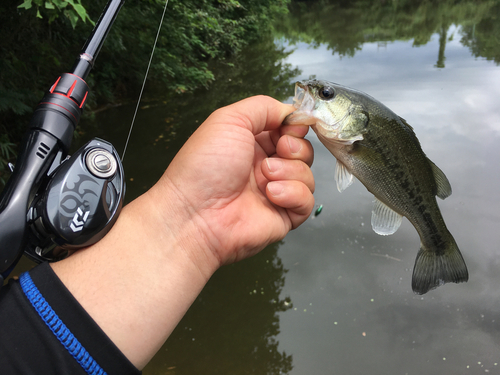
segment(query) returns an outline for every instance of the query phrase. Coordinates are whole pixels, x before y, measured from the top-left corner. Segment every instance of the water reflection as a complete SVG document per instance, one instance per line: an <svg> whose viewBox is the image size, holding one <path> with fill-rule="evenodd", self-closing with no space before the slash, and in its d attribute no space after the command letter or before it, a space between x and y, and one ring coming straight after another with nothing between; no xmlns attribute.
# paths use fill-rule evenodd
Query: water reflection
<svg viewBox="0 0 500 375"><path fill-rule="evenodd" d="M498 46L492 37L499 26L495 20L499 10L499 1L417 1L399 0L375 2L360 0L348 1L332 0L307 2L296 1L291 4L291 15L276 25L277 34L283 36L292 43L305 42L314 47L325 44L331 52L340 56L353 56L368 42L389 42L399 40L411 41L412 46L426 45L432 39L433 35L447 30L450 25L462 25L468 30L472 29L467 42L474 48L476 56L493 57L498 56ZM444 40L439 47L444 48Z"/></svg>

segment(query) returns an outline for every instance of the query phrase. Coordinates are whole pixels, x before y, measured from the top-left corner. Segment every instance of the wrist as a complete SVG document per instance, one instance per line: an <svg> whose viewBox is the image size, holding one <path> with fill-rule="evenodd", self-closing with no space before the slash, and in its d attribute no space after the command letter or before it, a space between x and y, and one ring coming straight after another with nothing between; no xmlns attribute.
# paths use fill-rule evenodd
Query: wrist
<svg viewBox="0 0 500 375"><path fill-rule="evenodd" d="M222 264L206 236L207 226L179 189L164 175L160 184L155 185L136 202L139 207L145 207L146 216L140 225L147 227L149 234L149 240L155 248L164 249L166 245L173 250L188 263L199 271L200 275L207 281Z"/></svg>
<svg viewBox="0 0 500 375"><path fill-rule="evenodd" d="M115 344L138 369L142 368L162 345L218 267L217 261L204 250L202 242L198 240L195 226L170 193L160 196L158 191L153 189L126 206L110 232L100 241L91 247L79 251L63 261L52 264L54 271L73 295Z"/></svg>

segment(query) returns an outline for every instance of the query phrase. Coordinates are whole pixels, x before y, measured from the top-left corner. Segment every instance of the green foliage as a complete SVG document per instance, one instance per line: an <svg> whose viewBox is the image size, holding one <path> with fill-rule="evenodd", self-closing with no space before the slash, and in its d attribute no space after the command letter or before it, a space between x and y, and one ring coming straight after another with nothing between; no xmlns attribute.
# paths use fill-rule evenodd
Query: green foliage
<svg viewBox="0 0 500 375"><path fill-rule="evenodd" d="M215 79L208 65L209 60L223 60L230 56L238 53L245 46L270 29L271 20L279 12L286 12L286 0L245 1L224 0L216 1L192 1L173 1L169 3L167 11L155 52L155 57L150 71L151 85L160 86L165 90L181 93L197 89L201 86L206 87ZM124 8L117 21L116 30L109 38L109 42L100 61L103 65L95 73L95 77L101 79L112 69L118 72L126 70L133 76L119 76L123 88L136 92L138 88L133 85L141 82L152 47L164 1L159 0L152 3L140 3L128 9ZM126 69L131 66L136 66L135 70ZM112 56L120 54L120 60ZM109 69L103 66L111 63Z"/></svg>
<svg viewBox="0 0 500 375"><path fill-rule="evenodd" d="M33 5L36 7L36 18L43 18L42 13L46 14L49 20L49 23L51 23L62 14L69 19L73 28L75 28L77 23L80 19L84 22L88 21L93 24L85 9L81 3L81 0L58 0L26 0L17 8L23 8L26 10L32 9Z"/></svg>
<svg viewBox="0 0 500 375"><path fill-rule="evenodd" d="M90 17L97 19L106 4L107 0L26 0L19 6L15 0L4 0L0 5L0 21L2 25L0 52L0 119L3 123L19 119L14 115L27 114L59 74L66 71L77 55L85 39L90 33ZM288 0L207 0L203 1L188 0L184 1L170 1L159 39L150 73L150 85L181 93L194 90L201 86L208 87L215 77L208 67L208 62L215 59L222 60L239 52L247 44L269 30L273 19L277 14L286 12ZM94 69L88 78L91 94L87 104L87 109L125 98L135 97L144 76L165 0L136 1L128 1L123 7L107 39ZM78 20L89 22L77 24Z"/></svg>
<svg viewBox="0 0 500 375"><path fill-rule="evenodd" d="M86 39L91 33L92 19L97 20L108 0L23 0L1 0L0 5L0 87L0 134L7 134L10 140L20 139L25 130L33 108L60 73L68 71ZM287 11L288 0L189 0L179 1L171 0L169 4L149 75L148 88L158 92L192 92L201 87L209 87L216 77L209 67L211 60L223 61L239 52L252 41L267 33L276 15ZM122 8L87 81L91 89L84 114L109 103L136 99L143 79L164 5L164 0L129 0Z"/></svg>

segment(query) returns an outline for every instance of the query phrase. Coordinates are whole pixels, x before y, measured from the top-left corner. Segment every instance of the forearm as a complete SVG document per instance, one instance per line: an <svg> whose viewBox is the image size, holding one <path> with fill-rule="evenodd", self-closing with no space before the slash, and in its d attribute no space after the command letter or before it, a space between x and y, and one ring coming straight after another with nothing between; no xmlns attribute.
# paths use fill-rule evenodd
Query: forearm
<svg viewBox="0 0 500 375"><path fill-rule="evenodd" d="M55 272L74 296L116 345L139 370L148 362L165 341L218 266L214 259L205 258L205 251L195 252L196 244L196 229L191 221L184 220L183 215L175 215L175 209L169 213L173 223L177 219L173 229L168 227L169 223L163 221L161 213L157 216L158 207L165 208L169 204L158 204L157 199L167 199L163 197L155 197L153 192L149 192L124 208L116 224L107 236L94 246L78 252L67 259L52 265Z"/></svg>

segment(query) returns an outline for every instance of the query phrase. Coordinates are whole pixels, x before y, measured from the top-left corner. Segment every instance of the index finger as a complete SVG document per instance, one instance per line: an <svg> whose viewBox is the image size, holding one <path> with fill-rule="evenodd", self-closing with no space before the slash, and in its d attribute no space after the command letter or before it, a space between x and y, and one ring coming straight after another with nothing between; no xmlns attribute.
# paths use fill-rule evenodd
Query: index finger
<svg viewBox="0 0 500 375"><path fill-rule="evenodd" d="M249 130L255 135L265 131L277 129L282 123L286 116L295 110L293 106L281 103L277 100L267 96L254 96L237 102L228 106L219 109L212 113L209 119L217 123L224 124L232 124Z"/></svg>

